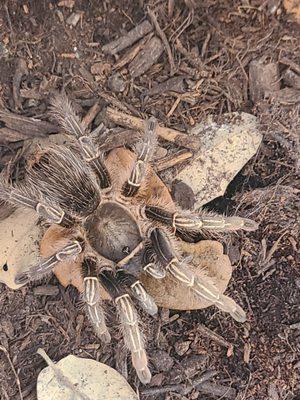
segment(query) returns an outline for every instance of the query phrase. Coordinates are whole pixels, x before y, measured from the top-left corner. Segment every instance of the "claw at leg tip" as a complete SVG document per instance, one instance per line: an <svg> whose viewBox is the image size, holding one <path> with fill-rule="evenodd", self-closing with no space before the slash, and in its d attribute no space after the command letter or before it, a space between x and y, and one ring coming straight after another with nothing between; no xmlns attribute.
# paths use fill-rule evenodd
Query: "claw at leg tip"
<svg viewBox="0 0 300 400"><path fill-rule="evenodd" d="M24 273L17 274L15 278L15 284L19 285L28 283L29 282L29 278L27 273L26 272L22 272Z"/></svg>
<svg viewBox="0 0 300 400"><path fill-rule="evenodd" d="M136 371L138 376L140 380L143 384L147 384L150 383L152 376L150 371L148 367L146 367L142 370L138 370Z"/></svg>

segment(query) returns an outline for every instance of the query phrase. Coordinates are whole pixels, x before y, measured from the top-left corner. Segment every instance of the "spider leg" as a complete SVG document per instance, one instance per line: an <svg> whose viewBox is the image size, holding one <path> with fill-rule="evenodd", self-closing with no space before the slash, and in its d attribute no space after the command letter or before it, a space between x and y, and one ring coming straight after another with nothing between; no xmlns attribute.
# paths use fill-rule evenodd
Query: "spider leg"
<svg viewBox="0 0 300 400"><path fill-rule="evenodd" d="M60 94L53 99L52 104L52 114L68 134L75 137L79 145L81 152L83 158L95 173L99 181L100 188L105 189L111 187L111 181L109 173L103 161L103 154L99 150L91 137L86 134L86 130L80 119L76 114L70 102L65 94Z"/></svg>
<svg viewBox="0 0 300 400"><path fill-rule="evenodd" d="M170 212L163 208L155 206L147 205L145 208L145 214L147 218L157 221L174 228L174 230L188 237L192 237L202 231L207 231L211 232L243 230L248 231L252 231L257 229L258 225L256 222L250 219L234 216L230 217L222 216L224 215L209 214L195 215L189 212Z"/></svg>
<svg viewBox="0 0 300 400"><path fill-rule="evenodd" d="M43 200L41 202L39 193L29 186L25 187L25 185L17 187L13 187L7 184L0 180L0 199L18 207L30 208L36 211L38 215L46 221L52 224L58 224L65 227L69 227L75 224L75 220L58 206L56 205L47 204L47 202Z"/></svg>
<svg viewBox="0 0 300 400"><path fill-rule="evenodd" d="M97 335L104 343L110 343L111 337L108 331L105 321L105 317L101 302L100 284L97 275L97 264L94 259L89 258L85 258L82 265L82 272L84 283L84 289L83 296L86 306L87 313Z"/></svg>
<svg viewBox="0 0 300 400"><path fill-rule="evenodd" d="M28 282L28 281L41 278L45 275L52 271L57 264L62 261L70 261L78 256L83 250L83 242L79 242L78 240L74 240L51 256L40 261L40 263L31 267L26 271L23 272L16 275L15 280L15 284L23 284Z"/></svg>
<svg viewBox="0 0 300 400"><path fill-rule="evenodd" d="M204 276L200 279L194 275L192 271L184 263L179 261L176 254L166 233L158 228L154 228L150 234L150 238L159 261L174 278L179 281L192 291L196 295L203 299L211 302L221 310L227 312L238 322L243 322L247 319L245 313L239 305L232 299L222 294L208 277Z"/></svg>
<svg viewBox="0 0 300 400"><path fill-rule="evenodd" d="M149 275L157 279L161 279L165 277L166 276L166 272L164 268L157 262L157 259L156 254L153 248L151 243L146 243L143 255L143 270Z"/></svg>
<svg viewBox="0 0 300 400"><path fill-rule="evenodd" d="M153 316L157 313L158 309L153 299L147 292L144 287L141 283L138 278L121 268L117 270L116 274L116 278L120 285L129 288L131 293L139 302L142 308L148 313Z"/></svg>
<svg viewBox="0 0 300 400"><path fill-rule="evenodd" d="M157 136L156 135L156 129L157 123L156 118L152 117L146 121L144 137L137 147L137 158L133 166L130 176L127 181L124 185L122 189L122 194L126 197L130 197L135 196L137 192L143 181L146 175L148 163L151 162L154 152L156 145Z"/></svg>
<svg viewBox="0 0 300 400"><path fill-rule="evenodd" d="M125 343L130 350L131 351L132 363L142 383L149 383L151 379L151 374L148 366L147 355L144 346L144 339L139 327L139 320L137 312L131 300L129 295L120 285L113 273L112 270L107 269L100 272L99 277L100 282L114 300L117 308L120 320L122 325Z"/></svg>

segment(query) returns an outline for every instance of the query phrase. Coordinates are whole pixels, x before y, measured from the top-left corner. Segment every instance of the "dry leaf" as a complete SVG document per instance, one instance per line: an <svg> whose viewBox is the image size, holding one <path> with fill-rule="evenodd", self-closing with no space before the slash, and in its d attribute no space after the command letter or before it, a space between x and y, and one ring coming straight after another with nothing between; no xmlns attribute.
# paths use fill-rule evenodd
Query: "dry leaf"
<svg viewBox="0 0 300 400"><path fill-rule="evenodd" d="M49 365L39 373L37 384L37 399L40 400L138 400L137 395L129 385L123 376L109 366L93 360L69 355L58 362L54 364L42 349L37 350Z"/></svg>
<svg viewBox="0 0 300 400"><path fill-rule="evenodd" d="M176 177L190 186L193 190L196 196L196 201L195 208L199 208L204 204L224 194L227 187L234 177L256 152L262 140L262 136L258 129L258 122L255 116L245 113L234 112L222 115L223 123L217 123L213 122L213 117L209 116L206 121L196 125L190 133L196 135L200 142L200 151L193 159Z"/></svg>
<svg viewBox="0 0 300 400"><path fill-rule="evenodd" d="M299 24L300 22L300 4L299 0L284 0L283 3L285 9L288 14L292 14L292 15Z"/></svg>
<svg viewBox="0 0 300 400"><path fill-rule="evenodd" d="M23 285L16 285L14 281L16 274L27 269L31 265L37 263L39 258L39 242L42 235L41 230L37 225L37 217L35 213L31 211L26 211L18 209L5 219L0 222L0 246L1 250L0 255L0 282L4 283L9 287L13 289L17 289Z"/></svg>
<svg viewBox="0 0 300 400"><path fill-rule="evenodd" d="M216 241L206 240L194 244L182 242L180 245L183 252L193 256L189 266L196 276L201 277L201 271L205 270L208 276L213 278L214 282L221 293L223 293L227 287L232 274L232 267L228 256L223 253L223 248L222 244ZM180 310L189 310L206 308L212 304L193 295L192 292L188 292L186 286L168 276L162 280L158 280L144 274L141 279L148 293L152 295L157 305L161 307Z"/></svg>

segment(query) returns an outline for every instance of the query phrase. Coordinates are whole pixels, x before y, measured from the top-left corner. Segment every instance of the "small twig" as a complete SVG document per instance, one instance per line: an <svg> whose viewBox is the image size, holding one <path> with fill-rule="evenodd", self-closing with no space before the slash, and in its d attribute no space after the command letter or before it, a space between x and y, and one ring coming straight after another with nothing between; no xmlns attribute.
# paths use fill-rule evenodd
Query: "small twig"
<svg viewBox="0 0 300 400"><path fill-rule="evenodd" d="M194 54L188 51L183 45L179 39L177 39L176 42L175 46L178 51L184 56L185 56L187 60L191 65L199 70L200 73L200 70L202 74L205 72L207 77L208 75L208 74L205 70L205 65L201 59Z"/></svg>
<svg viewBox="0 0 300 400"><path fill-rule="evenodd" d="M22 105L20 95L20 89L21 81L23 76L28 74L28 70L26 62L24 59L21 58L17 60L15 73L13 77L13 97L15 105L15 109L22 109Z"/></svg>
<svg viewBox="0 0 300 400"><path fill-rule="evenodd" d="M165 170L174 166L182 163L193 157L193 153L189 151L185 150L183 150L169 156L163 158L155 162L155 170L158 172Z"/></svg>
<svg viewBox="0 0 300 400"><path fill-rule="evenodd" d="M82 121L82 125L86 128L90 125L95 118L99 112L101 108L99 104L99 103L96 102L89 110L85 116L83 117Z"/></svg>
<svg viewBox="0 0 300 400"><path fill-rule="evenodd" d="M13 364L11 360L10 356L7 350L4 346L0 345L0 351L2 351L5 355L7 358L11 368L15 377L19 393L20 397L21 400L23 400L23 397L21 389L20 381Z"/></svg>
<svg viewBox="0 0 300 400"><path fill-rule="evenodd" d="M148 6L148 15L150 16L151 20L155 27L157 33L160 37L163 43L168 56L170 67L170 75L173 76L175 72L175 65L174 60L170 46L167 38L164 32L160 27L155 14Z"/></svg>
<svg viewBox="0 0 300 400"><path fill-rule="evenodd" d="M225 347L231 349L233 348L233 346L230 342L226 341L223 337L212 331L206 327L202 325L199 324L197 329L202 334L208 338Z"/></svg>
<svg viewBox="0 0 300 400"><path fill-rule="evenodd" d="M162 394L170 392L176 392L185 395L192 391L195 388L199 389L204 383L212 378L218 374L218 372L213 370L209 371L207 371L203 374L197 379L193 380L190 385L180 384L176 384L166 385L162 387L154 387L149 389L145 389L141 391L142 394L147 396L154 395Z"/></svg>
<svg viewBox="0 0 300 400"><path fill-rule="evenodd" d="M10 31L10 38L12 43L14 43L14 33L11 20L7 4L5 4L4 7L6 14L6 16L8 24Z"/></svg>
<svg viewBox="0 0 300 400"><path fill-rule="evenodd" d="M293 70L299 74L300 74L300 66L291 60L285 57L283 57L279 59L279 62L285 65L287 65Z"/></svg>
<svg viewBox="0 0 300 400"><path fill-rule="evenodd" d="M175 143L180 146L193 150L198 150L200 146L199 142L196 137L189 136L186 134L173 129L159 126L157 128L157 134L163 139ZM110 107L108 107L106 113L107 118L115 123L124 127L136 130L143 131L145 125L145 121L143 119L121 112Z"/></svg>

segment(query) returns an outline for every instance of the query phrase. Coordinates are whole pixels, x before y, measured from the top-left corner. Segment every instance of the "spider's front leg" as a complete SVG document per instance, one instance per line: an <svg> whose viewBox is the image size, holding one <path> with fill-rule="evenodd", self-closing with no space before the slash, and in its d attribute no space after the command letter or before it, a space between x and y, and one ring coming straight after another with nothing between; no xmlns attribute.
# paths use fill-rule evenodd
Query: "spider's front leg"
<svg viewBox="0 0 300 400"><path fill-rule="evenodd" d="M147 171L148 164L152 161L153 156L156 146L157 138L156 134L157 120L153 117L152 117L146 121L145 132L142 140L138 143L136 151L137 155L137 158L133 166L130 176L127 181L124 185L122 189L122 194L126 197L131 197L136 195L146 175Z"/></svg>
<svg viewBox="0 0 300 400"><path fill-rule="evenodd" d="M32 280L39 279L50 273L57 264L64 261L71 261L75 258L83 251L84 247L83 241L79 240L73 240L68 244L54 254L49 257L44 259L38 264L30 267L28 270L16 275L15 280L15 284L24 284Z"/></svg>
<svg viewBox="0 0 300 400"><path fill-rule="evenodd" d="M202 231L213 232L221 232L241 230L249 231L253 231L258 228L258 224L253 220L236 216L227 217L226 216L203 212L202 215L196 215L190 212L185 212L181 211L171 212L161 207L149 205L145 206L145 214L147 218L163 223L165 225L173 228L184 236L184 238L191 239Z"/></svg>
<svg viewBox="0 0 300 400"><path fill-rule="evenodd" d="M82 265L82 272L84 283L84 288L83 297L86 304L87 313L97 335L105 343L110 343L111 337L108 331L105 321L105 317L101 302L100 284L97 275L97 265L96 261L91 258L85 258Z"/></svg>
<svg viewBox="0 0 300 400"><path fill-rule="evenodd" d="M102 270L99 275L99 279L101 284L114 300L122 326L126 346L131 350L132 363L142 383L149 383L151 379L151 374L148 366L147 355L144 346L144 339L139 327L139 320L137 312L128 293L123 288L118 281L112 270L107 267L107 269Z"/></svg>
<svg viewBox="0 0 300 400"><path fill-rule="evenodd" d="M116 273L116 278L119 283L124 287L129 289L134 298L137 299L143 309L149 314L153 316L157 313L158 309L153 299L147 292L142 284L139 279L134 276L123 269L119 269Z"/></svg>
<svg viewBox="0 0 300 400"><path fill-rule="evenodd" d="M210 278L204 275L201 279L195 276L184 262L179 261L176 254L166 233L158 228L154 228L149 235L154 249L157 255L158 260L175 279L179 281L192 291L196 295L203 299L211 302L221 310L229 313L237 322L244 322L246 319L246 314L239 305L235 303L235 301L219 292L219 291Z"/></svg>
<svg viewBox="0 0 300 400"><path fill-rule="evenodd" d="M60 94L53 99L52 104L52 114L69 135L75 137L79 145L81 151L82 157L95 173L99 181L99 185L101 189L105 189L111 187L111 178L103 160L103 154L97 147L91 137L86 134L86 129L83 125L81 120L76 114L70 102L65 94Z"/></svg>

